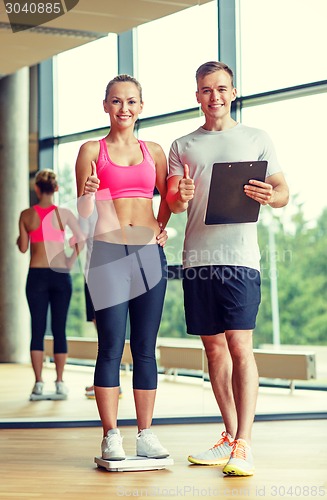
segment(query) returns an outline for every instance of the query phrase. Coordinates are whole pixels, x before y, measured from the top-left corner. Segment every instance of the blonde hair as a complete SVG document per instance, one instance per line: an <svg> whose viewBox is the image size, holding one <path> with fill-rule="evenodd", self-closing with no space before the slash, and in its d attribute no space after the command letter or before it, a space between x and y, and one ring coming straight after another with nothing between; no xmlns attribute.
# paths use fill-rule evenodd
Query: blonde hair
<svg viewBox="0 0 327 500"><path fill-rule="evenodd" d="M143 102L142 97L142 88L140 83L133 77L127 74L120 74L108 82L105 93L105 98L104 100L106 101L111 88L115 83L125 82L129 82L134 83L138 90L140 95L140 99L141 103Z"/></svg>
<svg viewBox="0 0 327 500"><path fill-rule="evenodd" d="M214 72L222 70L228 73L231 79L232 88L234 85L233 81L234 77L232 69L226 64L222 62L218 61L210 61L203 64L197 69L196 74L196 82L198 83L199 79L204 77Z"/></svg>
<svg viewBox="0 0 327 500"><path fill-rule="evenodd" d="M53 170L49 169L43 169L37 173L35 179L35 183L39 188L41 192L41 193L45 193L50 194L55 192L58 186L57 179L57 177Z"/></svg>

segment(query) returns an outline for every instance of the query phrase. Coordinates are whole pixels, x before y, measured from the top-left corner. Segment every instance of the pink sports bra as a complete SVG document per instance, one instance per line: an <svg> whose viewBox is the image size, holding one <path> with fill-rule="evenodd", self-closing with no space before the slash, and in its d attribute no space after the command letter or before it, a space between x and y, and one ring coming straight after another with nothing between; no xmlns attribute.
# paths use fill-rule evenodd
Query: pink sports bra
<svg viewBox="0 0 327 500"><path fill-rule="evenodd" d="M97 175L100 181L99 189L96 193L96 200L112 200L120 198L148 198L152 199L156 180L156 170L154 161L150 154L146 145L143 141L138 140L143 154L143 158L142 162L136 165L122 166L116 164L112 162L109 156L105 139L101 139L99 155L97 162Z"/></svg>
<svg viewBox="0 0 327 500"><path fill-rule="evenodd" d="M55 205L44 208L37 205L32 206L39 216L41 222L37 229L30 231L29 235L31 244L32 243L48 241L64 242L64 230L55 228L51 223L52 217L48 217L45 219L46 216L57 208ZM61 225L61 221L59 219L59 225Z"/></svg>

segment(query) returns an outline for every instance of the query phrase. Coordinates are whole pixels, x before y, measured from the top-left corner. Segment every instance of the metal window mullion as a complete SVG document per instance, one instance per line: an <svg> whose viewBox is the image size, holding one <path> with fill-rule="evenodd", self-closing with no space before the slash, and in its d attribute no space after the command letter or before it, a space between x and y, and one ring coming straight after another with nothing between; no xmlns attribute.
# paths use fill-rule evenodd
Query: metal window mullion
<svg viewBox="0 0 327 500"><path fill-rule="evenodd" d="M237 31L236 27L237 23L236 0L217 0L218 18L218 59L228 65L234 71L234 86L238 81L237 52ZM235 105L232 106L231 114L234 119L237 119L237 110Z"/></svg>
<svg viewBox="0 0 327 500"><path fill-rule="evenodd" d="M38 96L39 100L38 107L39 111L38 124L39 155L38 156L39 169L48 168L53 168L55 155L54 150L54 84L53 80L54 76L53 65L53 57L43 62L38 65L38 75L39 89Z"/></svg>

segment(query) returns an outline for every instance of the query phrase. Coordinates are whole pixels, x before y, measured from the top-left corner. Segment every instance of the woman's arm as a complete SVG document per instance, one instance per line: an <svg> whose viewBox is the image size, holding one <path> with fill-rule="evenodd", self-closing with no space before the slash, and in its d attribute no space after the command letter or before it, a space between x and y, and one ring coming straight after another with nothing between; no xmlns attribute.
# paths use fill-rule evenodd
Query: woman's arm
<svg viewBox="0 0 327 500"><path fill-rule="evenodd" d="M99 186L99 180L96 174L96 163L99 152L99 145L98 141L89 141L81 146L76 162L75 170L78 200L77 201L78 212L82 217L87 218L93 213L94 207L94 196Z"/></svg>
<svg viewBox="0 0 327 500"><path fill-rule="evenodd" d="M167 190L167 160L164 152L160 145L150 142L152 143L147 143L151 155L155 162L156 168L156 187L160 195L160 203L158 211L157 220L161 229L161 233L157 236L157 240L158 244L164 246L167 239L167 234L165 228L169 220L171 215L171 211L168 205L166 200Z"/></svg>
<svg viewBox="0 0 327 500"><path fill-rule="evenodd" d="M152 143L147 143L150 152L155 162L156 168L156 187L160 195L161 199L159 207L157 219L159 224L161 224L164 229L169 221L171 215L171 211L168 205L166 200L167 190L167 160L164 152L160 145L150 142Z"/></svg>
<svg viewBox="0 0 327 500"><path fill-rule="evenodd" d="M29 236L25 226L26 210L25 210L20 214L19 225L19 235L17 239L16 243L19 249L22 253L26 253L28 249L29 245Z"/></svg>
<svg viewBox="0 0 327 500"><path fill-rule="evenodd" d="M85 244L85 236L80 227L79 223L77 219L71 211L67 209L59 209L64 212L63 218L66 224L71 230L73 234L72 238L71 238L69 243L73 250L72 254L68 257L66 255L66 264L68 269L71 269L74 263L83 249Z"/></svg>

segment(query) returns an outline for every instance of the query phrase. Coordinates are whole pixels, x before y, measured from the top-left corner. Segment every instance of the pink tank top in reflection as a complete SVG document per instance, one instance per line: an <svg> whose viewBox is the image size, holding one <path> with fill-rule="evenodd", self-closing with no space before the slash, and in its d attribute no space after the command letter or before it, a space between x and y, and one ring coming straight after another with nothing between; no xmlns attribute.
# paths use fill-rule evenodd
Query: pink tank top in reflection
<svg viewBox="0 0 327 500"><path fill-rule="evenodd" d="M30 231L29 235L31 244L32 243L48 241L64 242L64 230L58 229L53 226L52 221L52 216L57 217L54 214L46 218L46 216L56 209L57 207L54 205L44 208L34 204L33 208L38 214L41 222L37 229Z"/></svg>

